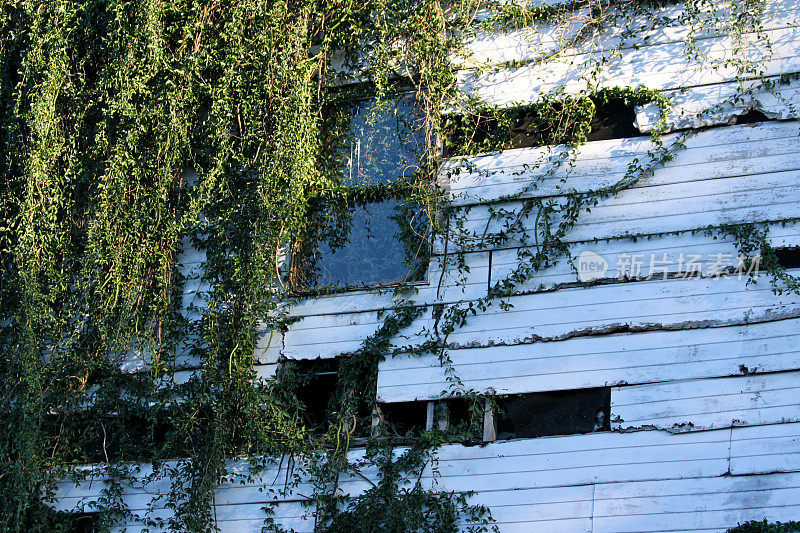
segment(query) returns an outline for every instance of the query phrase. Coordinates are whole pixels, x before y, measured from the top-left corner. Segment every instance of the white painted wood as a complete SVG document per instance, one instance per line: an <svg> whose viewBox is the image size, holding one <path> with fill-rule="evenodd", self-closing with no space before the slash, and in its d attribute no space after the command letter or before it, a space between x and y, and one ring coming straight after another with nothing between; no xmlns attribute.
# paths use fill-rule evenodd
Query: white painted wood
<svg viewBox="0 0 800 533"><path fill-rule="evenodd" d="M687 59L684 44L677 42L630 49L620 57L608 62L599 69L596 78L600 87L622 87L643 85L652 89L670 90L685 87L732 81L738 76L734 66L720 66L721 62L731 57L730 51L735 45L730 37L711 37L697 40L697 47L706 59L702 64ZM587 89L588 85L583 73L594 64L602 60L602 53L591 52L561 57L544 65L533 64L516 68L488 69L484 71L461 71L458 75L461 90L468 95L477 97L496 105L511 105L537 101L541 96L558 88L574 94ZM742 38L748 43L748 59L759 64L764 75L771 76L800 70L800 59L797 55L796 44L799 30L796 26L764 31L765 35L772 45L773 52L769 55L756 34L746 35Z"/></svg>
<svg viewBox="0 0 800 533"><path fill-rule="evenodd" d="M748 286L746 278L739 279L735 276L718 278L657 280L567 289L558 291L510 297L506 301L514 307L506 312L496 306L469 319L465 325L449 335L447 344L453 347L474 347L491 345L529 343L540 339L555 340L578 335L594 335L619 329L676 329L684 327L704 327L800 316L800 297L794 294L774 295L766 278L762 275L760 283Z"/></svg>
<svg viewBox="0 0 800 533"><path fill-rule="evenodd" d="M732 470L740 456L756 457L778 469L786 466L775 452L786 448L785 440L800 436L800 424L780 424L755 428L733 428L742 435L731 442L731 429L673 435L665 432L604 433L495 442L482 447L444 446L437 452L438 487L443 490L475 490L470 501L490 506L501 531L528 531L538 528L561 531L624 531L699 530L733 526L744 517L780 519L795 511L800 484L799 473L727 477L729 456ZM277 470L269 470L255 483L228 483L217 489L214 510L218 526L225 531L259 531L264 519L262 507L276 498L283 501L274 508L277 523L303 531L313 530L310 510L302 506L302 496L287 498L278 494L283 480ZM99 494L100 481L76 487L65 481L60 485L59 509L73 509ZM165 479L152 484L123 488L124 497L135 511L143 511L153 497L169 489ZM354 484L345 479L342 488L353 495L369 486L362 480ZM170 512L158 503L149 516L168 517ZM351 460L358 460L363 451L351 451ZM432 481L429 469L422 478L426 484ZM139 476L149 475L149 467L144 466ZM744 431L758 429L743 439ZM367 469L365 476L372 477L376 473ZM746 443L747 449L737 447L737 443ZM267 491L259 491L267 481Z"/></svg>
<svg viewBox="0 0 800 533"><path fill-rule="evenodd" d="M649 136L589 142L577 149L577 155L574 164L557 167L553 163L565 158L571 149L563 146L523 148L466 158L453 158L442 166L442 182L447 183L450 202L455 205L467 205L511 198L517 199L556 196L571 192L585 192L612 185L622 179L632 161L637 157L643 164L653 146ZM654 175L632 186L638 188L681 183L688 183L734 176L753 175L800 168L794 144L800 131L800 124L792 121L733 126L695 133L685 140L686 148L675 152L675 158L666 165L656 169ZM662 137L665 146L670 146L685 135L673 133Z"/></svg>
<svg viewBox="0 0 800 533"><path fill-rule="evenodd" d="M768 372L800 369L800 318L781 321L727 327L605 335L512 346L499 346L448 351L456 373L463 381L465 387L479 391L493 389L502 394L563 390L623 384L637 384L664 381L738 375L743 364L749 371ZM437 359L429 356L416 358L397 356L381 363L378 379L378 399L387 402L421 400L441 397L447 387L443 369Z"/></svg>
<svg viewBox="0 0 800 533"><path fill-rule="evenodd" d="M768 473L775 472L795 472L800 471L800 424L779 424L781 425L733 428L731 447L730 472L735 475Z"/></svg>
<svg viewBox="0 0 800 533"><path fill-rule="evenodd" d="M496 32L489 33L481 32L467 43L467 57L465 62L454 58L454 62L463 68L502 64L506 62L521 62L538 60L544 56L559 53L561 57L601 50L620 49L628 52L631 48L686 42L693 30L679 21L686 15L685 7L679 4L651 8L649 16L638 15L625 22L595 31L584 40L574 43L574 36L592 19L588 9L574 9L565 14L563 22L557 25L549 24L539 24L502 33ZM759 20L765 29L783 28L798 24L796 14L800 6L795 0L767 1ZM730 16L729 4L716 4L715 8L722 17ZM714 36L700 28L692 36L697 39L707 39ZM701 8L707 13L709 8Z"/></svg>
<svg viewBox="0 0 800 533"><path fill-rule="evenodd" d="M730 259L729 266L737 266L737 250L731 237L717 239L703 234L680 234L647 239L576 243L571 246L572 261L577 261L583 252L591 252L602 256L608 263L607 277L619 277L622 264L634 260L642 266L638 269L642 277L650 276L650 263L653 258L655 269L654 276L662 276L665 268L669 273L690 272L697 262L702 273L706 276L720 257ZM429 285L419 287L419 292L410 299L418 305L440 302L449 303L479 298L486 295L489 281L488 252L469 252L464 254L464 265L469 271L460 276L455 266L455 257L448 258L449 275L442 278L434 277ZM364 311L383 310L391 307L391 298L382 294L361 292L333 294L300 302L291 308L291 314L295 316L342 314ZM561 284L578 282L577 271L563 258L558 264L540 272L531 280L519 287L519 292L550 290ZM506 276L519 264L518 254L526 249L503 249L493 251L491 279L494 283ZM791 223L785 226L775 225L771 227L768 236L773 246L795 246L800 244L800 225ZM666 253L668 265L660 263ZM631 269L624 269L629 275Z"/></svg>
<svg viewBox="0 0 800 533"><path fill-rule="evenodd" d="M565 532L590 532L594 486L588 485L571 487L559 488L484 491L478 492L469 499L470 503L486 505L490 508L500 530L504 532L554 531Z"/></svg>
<svg viewBox="0 0 800 533"><path fill-rule="evenodd" d="M713 125L732 124L738 116L752 109L761 112L769 119L784 120L797 118L800 104L800 82L796 80L789 80L768 90L758 89L763 86L761 81L755 80L741 83L732 82L685 88L666 92L665 96L673 102L666 123L667 131L686 128L695 128ZM635 125L641 132L648 132L657 127L660 121L660 112L657 105L652 104L637 108ZM770 82L777 83L779 78L770 78Z"/></svg>
<svg viewBox="0 0 800 533"><path fill-rule="evenodd" d="M800 474L762 476L701 478L646 482L597 484L594 501L594 533L608 532L703 531L717 531L721 533L736 525L751 520L789 521L795 518L800 511Z"/></svg>
<svg viewBox="0 0 800 533"><path fill-rule="evenodd" d="M783 373L709 379L676 381L661 383L613 388L611 392L611 413L612 429L629 429L647 427L684 431L722 428L732 426L749 426L800 421L800 371Z"/></svg>
<svg viewBox="0 0 800 533"><path fill-rule="evenodd" d="M751 176L736 176L689 183L681 183L623 190L615 196L602 200L588 212L583 212L564 239L569 242L597 240L619 237L685 231L720 225L784 220L797 217L796 199L800 193L800 170L787 170ZM520 216L521 203L508 203L495 206L478 205L474 207L459 234L452 233L450 248L485 249L497 246L484 237L506 232L509 236L504 247L518 246L522 236L526 235L526 245L534 245L533 234L538 223L535 210L525 216ZM492 216L491 211L500 208L510 211L512 221L519 221L514 229L508 230L509 219ZM567 203L562 199L553 199L555 209L562 209ZM555 226L561 221L557 216L551 223ZM442 250L442 245L437 243L437 250Z"/></svg>

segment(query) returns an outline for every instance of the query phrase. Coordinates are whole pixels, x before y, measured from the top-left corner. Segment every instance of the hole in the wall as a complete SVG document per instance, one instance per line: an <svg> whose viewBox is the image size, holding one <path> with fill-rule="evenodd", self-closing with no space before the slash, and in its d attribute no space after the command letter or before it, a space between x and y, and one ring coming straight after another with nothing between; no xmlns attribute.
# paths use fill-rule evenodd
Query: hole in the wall
<svg viewBox="0 0 800 533"><path fill-rule="evenodd" d="M434 428L446 432L452 439L465 443L482 441L482 413L477 412L471 400L466 398L453 398L437 401L434 416Z"/></svg>
<svg viewBox="0 0 800 533"><path fill-rule="evenodd" d="M445 127L443 157L451 157L455 155L486 152L500 145L510 149L534 147L553 144L571 143L581 138L581 132L590 112L586 109L577 109L565 111L562 103L554 102L541 107L536 105L502 111L503 120L499 120L489 113L472 116L452 116L447 119L451 122ZM595 100L594 114L589 121L589 131L586 135L586 141L592 141L644 136L635 126L636 115L634 105L623 98L608 98Z"/></svg>
<svg viewBox="0 0 800 533"><path fill-rule="evenodd" d="M324 430L332 400L337 392L339 363L338 359L320 359L318 360L295 360L291 361L295 383L294 391L298 400L303 405L303 416L307 427L311 429Z"/></svg>
<svg viewBox="0 0 800 533"><path fill-rule="evenodd" d="M643 135L635 126L636 115L634 106L630 104L626 104L623 99L611 99L597 105L596 112L590 124L591 129L587 137L587 141L594 141L634 137Z"/></svg>
<svg viewBox="0 0 800 533"><path fill-rule="evenodd" d="M750 109L749 111L743 114L736 117L733 123L737 125L744 124L750 124L762 122L769 120L769 118L761 112L755 109Z"/></svg>
<svg viewBox="0 0 800 533"><path fill-rule="evenodd" d="M420 434L425 429L427 413L427 402L400 402L398 403L386 403L380 405L380 409L384 430L389 432L390 435L398 437L406 437Z"/></svg>
<svg viewBox="0 0 800 533"><path fill-rule="evenodd" d="M100 520L101 516L99 512L63 512L57 511L54 516L57 521L58 526L52 530L64 533L94 533L100 531Z"/></svg>
<svg viewBox="0 0 800 533"><path fill-rule="evenodd" d="M793 269L800 268L800 247L785 247L781 248L775 248L773 251L780 266L786 269Z"/></svg>
<svg viewBox="0 0 800 533"><path fill-rule="evenodd" d="M64 438L65 434L80 435L84 438L83 444L80 448L58 449L64 456L66 461L83 463L90 462L123 461L152 456L154 450L165 450L173 427L165 413L156 413L154 420L134 413L96 415L81 411L77 411L64 416L50 415L43 420L42 430L53 438L53 444L56 448ZM186 455L185 449L175 449L172 442L172 447L166 450L170 456Z"/></svg>
<svg viewBox="0 0 800 533"><path fill-rule="evenodd" d="M98 525L100 517L100 513L82 513L74 515L71 521L70 533L93 533L100 530L99 529Z"/></svg>
<svg viewBox="0 0 800 533"><path fill-rule="evenodd" d="M517 438L529 438L554 435L563 435L610 430L610 387L536 393L511 396L498 400L499 414L497 424L497 436L498 440Z"/></svg>

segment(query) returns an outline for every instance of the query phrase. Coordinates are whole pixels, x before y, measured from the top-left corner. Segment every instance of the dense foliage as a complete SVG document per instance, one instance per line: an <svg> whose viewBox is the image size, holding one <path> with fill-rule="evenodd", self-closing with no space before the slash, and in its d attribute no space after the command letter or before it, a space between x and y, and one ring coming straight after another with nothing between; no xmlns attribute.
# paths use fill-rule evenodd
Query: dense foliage
<svg viewBox="0 0 800 533"><path fill-rule="evenodd" d="M727 531L730 533L790 533L800 531L800 522L792 521L783 523L779 522L770 523L766 520L761 521L750 521L732 528Z"/></svg>
<svg viewBox="0 0 800 533"><path fill-rule="evenodd" d="M292 321L285 305L308 289L285 264L286 252L319 245L341 246L351 207L377 201L404 200L408 217L424 213L426 229L408 230L408 243L421 250L419 237L441 228L442 213L454 221L464 214L441 206L436 177L441 144L454 156L513 146L515 128L539 144L585 143L598 108L613 100L635 105L656 100L665 114L667 103L648 88L599 88L594 77L602 62L583 65L586 88L567 98L562 87L527 108L499 109L460 92L452 58L465 55L463 41L476 32L505 30L544 21L573 24L568 14L586 8L589 14L559 49L586 42L610 25L623 25L632 40L641 29L641 14L666 2L579 1L545 9L475 0L445 4L432 0L235 0L228 2L181 0L0 0L0 424L0 531L68 530L70 518L44 505L54 486L75 464L100 463L111 480L96 505L104 510L102 527L133 517L122 502L120 488L142 462L152 463L150 478L174 480L164 503L175 518L137 517L143 523L188 532L214 529L211 503L215 486L230 474L229 458L250 457L247 478L284 457L307 457L307 468L296 470L314 478L317 527L330 530L453 531L463 519L487 529L490 519L486 509L469 505L465 495L436 491L407 475L425 468L431 449L453 435L428 434L397 459L381 434L369 440L368 460L380 466L380 479L364 495L344 501L336 492L338 477L357 468L346 460L353 438L370 438L378 361L393 352L392 337L425 310L411 305L412 284L393 285L396 308L384 313L382 327L356 352L339 361L337 390L324 422L312 428L297 393L304 376L285 363L279 379L259 380L252 364L258 332L282 329ZM436 352L447 366L447 336L488 305L506 305L502 298L566 252L561 240L584 210L644 178L682 147L660 145L657 130L651 160L632 167L622 181L589 194L567 196L566 204L529 200L521 213L494 211L502 232L452 235L464 250L477 243L517 241L519 220L534 216L540 229L511 275L496 282L486 299L442 309L440 328L412 352ZM339 85L363 80L378 103L410 91L421 116L422 148L412 176L398 184L371 183L355 188L343 175L335 142L347 127ZM709 2L691 1L682 22L722 34L757 33L759 2L738 2L718 13ZM203 252L203 281L211 288L201 309L186 309L181 258L191 251ZM741 76L760 74L750 61L735 63ZM449 372L454 393L470 395ZM533 62L556 58L559 50L545 52ZM443 265L459 269L457 254ZM555 162L568 166L571 155Z"/></svg>

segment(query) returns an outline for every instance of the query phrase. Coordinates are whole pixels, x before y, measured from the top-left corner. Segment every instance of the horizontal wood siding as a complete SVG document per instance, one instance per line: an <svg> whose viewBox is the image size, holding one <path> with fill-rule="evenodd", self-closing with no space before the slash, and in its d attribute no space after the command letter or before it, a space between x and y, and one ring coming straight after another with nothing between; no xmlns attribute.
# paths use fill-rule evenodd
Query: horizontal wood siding
<svg viewBox="0 0 800 533"><path fill-rule="evenodd" d="M614 388L611 392L611 407L612 427L619 429L650 427L680 431L720 428L734 426L751 426L775 423L800 421L800 372L785 372L783 373L696 380L685 380L662 383Z"/></svg>
<svg viewBox="0 0 800 533"><path fill-rule="evenodd" d="M748 519L788 520L800 510L797 496L800 491L800 462L788 463L783 455L797 455L800 423L673 434L662 432L605 433L497 442L480 447L444 445L437 454L437 487L447 491L474 490L471 501L489 506L502 532L533 531L722 531ZM260 532L266 502L275 501L275 518L278 524L301 531L313 531L312 509L302 505L302 487L295 491L296 496L277 496L269 492L283 489L283 478L277 470L268 470L254 483L224 485L216 492L214 512L222 531ZM124 488L124 498L138 515L154 517L169 517L162 500L145 514L150 499L168 492L168 482ZM74 509L97 496L102 483L97 480L77 486L62 481L57 506L62 509ZM368 483L344 481L341 488L352 495L368 488ZM429 469L422 478L425 483L434 483ZM374 478L375 471L364 471L365 476ZM362 452L354 451L351 459L357 459Z"/></svg>
<svg viewBox="0 0 800 533"><path fill-rule="evenodd" d="M501 394L564 390L624 384L633 384L742 374L743 366L747 371L766 372L800 369L800 319L728 327L612 334L570 339L565 341L457 350L449 351L455 370L466 387L481 391L492 389ZM443 370L438 361L430 357L416 358L396 357L381 364L378 383L378 393L380 401L405 401L439 397L447 388Z"/></svg>

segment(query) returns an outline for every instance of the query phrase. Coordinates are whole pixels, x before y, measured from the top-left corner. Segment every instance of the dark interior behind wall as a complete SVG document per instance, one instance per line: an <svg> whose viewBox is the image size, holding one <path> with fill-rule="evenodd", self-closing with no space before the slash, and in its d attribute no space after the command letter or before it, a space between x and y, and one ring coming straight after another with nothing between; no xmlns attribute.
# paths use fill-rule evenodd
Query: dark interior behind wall
<svg viewBox="0 0 800 533"><path fill-rule="evenodd" d="M511 396L498 400L500 410L497 431L498 439L527 438L555 435L564 435L607 430L611 427L609 423L610 401L610 387L528 394Z"/></svg>

